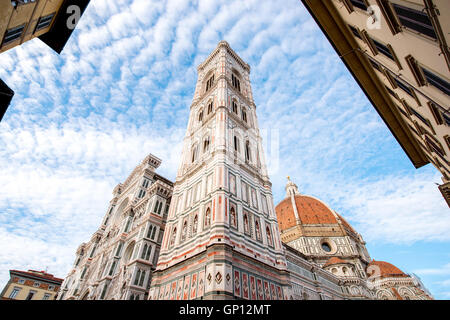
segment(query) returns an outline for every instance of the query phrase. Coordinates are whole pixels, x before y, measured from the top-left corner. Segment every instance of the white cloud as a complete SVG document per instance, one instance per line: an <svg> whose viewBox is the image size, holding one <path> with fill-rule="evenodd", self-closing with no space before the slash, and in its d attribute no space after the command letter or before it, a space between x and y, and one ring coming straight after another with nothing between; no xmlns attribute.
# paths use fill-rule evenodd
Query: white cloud
<svg viewBox="0 0 450 320"><path fill-rule="evenodd" d="M366 239L396 243L416 241L448 241L449 217L445 205L434 183L438 178L436 171L427 168L416 171L315 24L298 0L286 1L283 6L271 1L195 1L191 7L188 1L157 2L145 0L121 1L96 0L91 2L62 54L58 56L37 39L1 54L0 75L17 93L0 127L0 208L5 214L0 217L0 242L11 244L0 252L0 281L6 282L8 269L43 269L46 265L56 276L64 277L71 265L75 249L82 241L86 241L99 225L115 185L124 179L149 151L163 160L159 173L171 179L175 177L196 79L196 67L224 38L251 67L251 79L260 127L279 134L279 153L279 162L270 172L276 202L284 197L285 176L290 175L303 192L317 196L351 221Z"/></svg>

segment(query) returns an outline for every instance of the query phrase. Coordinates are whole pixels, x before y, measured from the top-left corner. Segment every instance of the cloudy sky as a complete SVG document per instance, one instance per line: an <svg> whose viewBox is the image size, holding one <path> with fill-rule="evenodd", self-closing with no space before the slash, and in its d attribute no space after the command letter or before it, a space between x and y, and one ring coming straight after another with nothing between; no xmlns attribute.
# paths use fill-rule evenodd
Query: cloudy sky
<svg viewBox="0 0 450 320"><path fill-rule="evenodd" d="M266 156L269 164L275 204L284 199L286 175L296 182L301 192L320 198L347 219L364 236L372 258L391 262L405 272L417 274L437 299L450 299L450 213L435 184L441 182L439 173L431 164L416 170L299 0L283 0L283 6L272 0L222 1L204 1L96 0L91 2L61 55L55 53L37 38L0 55L0 76L16 93L0 127L0 289L8 282L10 269L45 269L59 277L65 277L74 261L76 248L99 227L115 185L124 181L134 168L149 152L164 160L158 172L171 180L175 178L196 81L196 68L223 39L251 66L251 79L259 124L267 140Z"/></svg>

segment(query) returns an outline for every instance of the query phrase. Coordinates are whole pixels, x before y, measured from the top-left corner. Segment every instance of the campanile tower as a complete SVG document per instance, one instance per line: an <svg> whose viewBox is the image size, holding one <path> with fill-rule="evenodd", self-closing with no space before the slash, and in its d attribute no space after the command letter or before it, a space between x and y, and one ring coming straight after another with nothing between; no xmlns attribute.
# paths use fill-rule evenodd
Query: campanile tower
<svg viewBox="0 0 450 320"><path fill-rule="evenodd" d="M198 66L198 77L186 134L184 140L180 166L177 175L160 254L150 289L149 299L284 299L288 288L286 265L267 171L249 77L250 67L232 50L227 42L221 41L204 62Z"/></svg>

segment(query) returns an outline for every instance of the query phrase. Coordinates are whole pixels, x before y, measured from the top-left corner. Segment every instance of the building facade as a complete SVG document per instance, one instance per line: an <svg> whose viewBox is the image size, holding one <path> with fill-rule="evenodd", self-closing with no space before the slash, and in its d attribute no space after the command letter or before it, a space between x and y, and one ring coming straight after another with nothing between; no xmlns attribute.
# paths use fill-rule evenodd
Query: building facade
<svg viewBox="0 0 450 320"><path fill-rule="evenodd" d="M142 300L147 298L149 287L158 257L173 187L173 183L155 172L162 161L150 153L133 171L127 179L114 188L112 199L100 227L92 236L89 242L81 244L77 250L74 265L62 284L59 299L120 300Z"/></svg>
<svg viewBox="0 0 450 320"><path fill-rule="evenodd" d="M50 274L44 271L40 271L30 270L26 271L14 270L10 270L10 279L3 290L0 296L2 300L55 300L63 279L57 278Z"/></svg>
<svg viewBox="0 0 450 320"><path fill-rule="evenodd" d="M442 183L439 188L450 207L450 51L448 46L450 39L450 2L445 0L302 0L345 64L404 150L416 168L431 163L442 173Z"/></svg>
<svg viewBox="0 0 450 320"><path fill-rule="evenodd" d="M425 298L415 280L399 270L391 273L382 270L394 270L375 263L370 257L362 238L343 217L316 198L300 194L296 185L289 179L286 188L286 198L275 207L273 201L249 78L250 68L230 47L227 42L222 41L198 68L198 78L182 152L181 161L174 185L154 172L161 161L150 153L124 183L117 186L102 224L89 241L78 248L74 266L62 285L59 299L124 299L177 300L200 299L296 300L324 300L367 299L408 297L414 299ZM388 288L392 295L377 292Z"/></svg>

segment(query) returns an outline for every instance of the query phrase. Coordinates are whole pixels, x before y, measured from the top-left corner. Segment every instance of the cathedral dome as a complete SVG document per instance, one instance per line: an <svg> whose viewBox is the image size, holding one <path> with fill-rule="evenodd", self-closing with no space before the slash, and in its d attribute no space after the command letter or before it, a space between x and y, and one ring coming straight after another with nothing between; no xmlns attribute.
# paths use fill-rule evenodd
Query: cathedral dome
<svg viewBox="0 0 450 320"><path fill-rule="evenodd" d="M336 217L330 209L322 202L314 197L296 194L294 197L296 209L297 210L299 219L301 224L338 224ZM282 230L295 226L296 222L293 204L290 197L283 199L275 208L279 220L280 226Z"/></svg>
<svg viewBox="0 0 450 320"><path fill-rule="evenodd" d="M372 260L368 266L366 271L368 275L368 276L381 277L407 277L409 276L395 266L387 262L382 261L378 261Z"/></svg>

